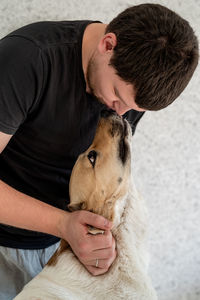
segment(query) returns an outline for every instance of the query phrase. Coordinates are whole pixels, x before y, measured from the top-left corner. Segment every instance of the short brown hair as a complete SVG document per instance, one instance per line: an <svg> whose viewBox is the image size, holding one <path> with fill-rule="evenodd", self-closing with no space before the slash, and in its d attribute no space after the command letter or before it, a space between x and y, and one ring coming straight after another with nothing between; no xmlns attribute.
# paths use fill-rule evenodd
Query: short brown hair
<svg viewBox="0 0 200 300"><path fill-rule="evenodd" d="M109 23L106 29L106 33L111 32L115 33L117 39L117 43L110 61L110 65L114 67L117 74L125 81L132 84L136 91L136 97L135 101L138 106L147 110L159 110L169 105L177 98L187 85L191 78L198 63L198 42L193 30L187 21L182 18L174 12L163 6L156 4L141 4L127 9L121 13Z"/></svg>

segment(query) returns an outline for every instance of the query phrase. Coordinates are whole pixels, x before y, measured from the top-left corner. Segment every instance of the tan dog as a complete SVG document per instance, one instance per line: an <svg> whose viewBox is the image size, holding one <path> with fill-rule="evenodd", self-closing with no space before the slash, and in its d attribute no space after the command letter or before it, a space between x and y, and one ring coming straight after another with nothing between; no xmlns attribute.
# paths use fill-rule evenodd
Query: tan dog
<svg viewBox="0 0 200 300"><path fill-rule="evenodd" d="M134 300L146 300L157 299L156 294L147 273L148 258L145 247L146 215L145 207L132 183L130 174L131 168L130 143L131 145L131 130L127 121L113 113L105 112L99 123L95 137L92 144L87 151L80 155L73 169L70 184L70 203L69 207L71 210L84 209L102 215L108 219L113 221L113 225L112 233L116 240L118 256L106 274L99 276L92 276L78 260L73 253L65 241L61 241L60 247L39 275L26 285L22 292L14 300L48 300L52 299L63 300L102 300L106 299L111 300L119 299ZM99 232L99 229L89 228L90 233Z"/></svg>

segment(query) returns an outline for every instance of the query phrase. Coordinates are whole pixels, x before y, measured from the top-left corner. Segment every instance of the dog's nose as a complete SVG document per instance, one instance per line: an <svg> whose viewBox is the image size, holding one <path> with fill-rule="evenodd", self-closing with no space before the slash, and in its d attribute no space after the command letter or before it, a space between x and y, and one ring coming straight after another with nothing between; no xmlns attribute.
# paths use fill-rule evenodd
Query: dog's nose
<svg viewBox="0 0 200 300"><path fill-rule="evenodd" d="M101 117L106 118L107 118L113 115L117 115L115 111L111 109L105 109L101 111Z"/></svg>

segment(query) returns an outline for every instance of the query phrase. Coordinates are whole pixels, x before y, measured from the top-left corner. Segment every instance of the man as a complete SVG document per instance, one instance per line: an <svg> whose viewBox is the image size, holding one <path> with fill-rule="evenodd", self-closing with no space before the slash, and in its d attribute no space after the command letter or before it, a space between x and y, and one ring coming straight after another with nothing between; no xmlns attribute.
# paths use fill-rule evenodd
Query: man
<svg viewBox="0 0 200 300"><path fill-rule="evenodd" d="M110 231L112 224L102 217L89 212L81 211L70 213L65 210L69 202L68 187L71 170L79 154L88 148L92 141L101 111L107 106L127 118L132 125L133 133L138 122L146 110L159 110L171 104L185 88L192 76L198 61L198 43L193 31L188 22L163 6L152 4L144 4L128 8L107 25L96 21L42 22L29 25L14 31L0 41L0 132L0 246L0 299L12 299L32 277L38 273L58 246L59 238L65 239L70 245L77 257L92 275L100 275L107 271L117 255L115 242ZM103 236L91 236L87 234L86 223L106 230Z"/></svg>

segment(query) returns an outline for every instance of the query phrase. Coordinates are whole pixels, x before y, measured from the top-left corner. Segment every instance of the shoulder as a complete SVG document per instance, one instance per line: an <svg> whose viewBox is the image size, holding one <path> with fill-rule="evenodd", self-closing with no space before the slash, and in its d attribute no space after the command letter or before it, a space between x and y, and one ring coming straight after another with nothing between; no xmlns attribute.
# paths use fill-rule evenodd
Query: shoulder
<svg viewBox="0 0 200 300"><path fill-rule="evenodd" d="M20 36L8 36L0 40L0 83L1 81L0 90L0 130L5 133L10 134L14 134L19 127L24 121L26 119L27 115L34 103L36 103L40 96L40 92L42 88L44 79L43 62L40 48L35 45L32 41Z"/></svg>
<svg viewBox="0 0 200 300"><path fill-rule="evenodd" d="M29 24L18 29L12 32L5 37L15 36L22 37L33 42L38 46L42 48L67 43L76 43L79 39L80 34L83 32L87 25L94 21L84 20L83 21L43 21Z"/></svg>

